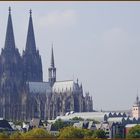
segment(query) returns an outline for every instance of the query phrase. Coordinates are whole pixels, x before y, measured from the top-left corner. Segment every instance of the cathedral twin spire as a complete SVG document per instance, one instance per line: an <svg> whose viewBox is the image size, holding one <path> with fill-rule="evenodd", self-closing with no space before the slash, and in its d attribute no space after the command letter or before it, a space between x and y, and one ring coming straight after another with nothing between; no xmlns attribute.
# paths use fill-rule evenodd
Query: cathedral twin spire
<svg viewBox="0 0 140 140"><path fill-rule="evenodd" d="M41 58L39 54L39 51L36 50L36 45L34 31L32 17L32 10L30 10L29 22L28 29L27 33L26 46L25 50L23 54L23 67L24 65L23 73L25 81L42 81L43 79L42 67L42 63ZM15 41L14 37L12 21L11 13L11 9L9 6L9 13L7 27L5 43L5 47L3 48L10 50L8 49L12 50L14 49L15 51ZM56 79L56 70L55 66L54 61L53 44L52 46L51 63L49 70L49 80L52 86Z"/></svg>
<svg viewBox="0 0 140 140"><path fill-rule="evenodd" d="M28 29L27 38L26 45L26 49L25 49L27 52L36 51L36 47L35 38L33 26L32 15L32 10L30 10L29 24ZM15 40L14 36L13 27L11 13L11 7L9 7L9 11L8 20L6 33L5 44L5 48L15 48Z"/></svg>
<svg viewBox="0 0 140 140"><path fill-rule="evenodd" d="M6 34L5 43L5 48L15 48L15 42L13 30L12 20L11 13L11 7L9 7L9 12L8 21Z"/></svg>
<svg viewBox="0 0 140 140"><path fill-rule="evenodd" d="M26 50L24 50L28 52L32 52L36 51L36 47L35 38L33 25L32 16L32 10L30 10L29 24L28 29L27 37L26 46Z"/></svg>
<svg viewBox="0 0 140 140"><path fill-rule="evenodd" d="M5 44L4 50L5 50L11 54L10 57L11 61L14 61L13 55L17 57L19 59L21 59L23 76L24 81L41 81L43 80L42 65L42 61L38 50L36 50L36 46L35 39L34 31L32 17L32 11L30 10L29 22L27 34L26 44L25 51L23 51L23 55L21 58L19 53L19 55L17 54L18 50L19 49L14 49L16 48L15 43L13 28L12 21L11 13L11 9L9 6L9 11L7 27L6 33ZM7 55L9 55L8 53Z"/></svg>

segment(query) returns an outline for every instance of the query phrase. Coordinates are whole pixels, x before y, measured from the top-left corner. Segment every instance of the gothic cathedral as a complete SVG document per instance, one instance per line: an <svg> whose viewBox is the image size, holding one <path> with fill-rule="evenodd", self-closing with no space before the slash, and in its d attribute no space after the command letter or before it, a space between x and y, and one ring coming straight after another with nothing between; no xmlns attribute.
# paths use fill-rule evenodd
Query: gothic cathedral
<svg viewBox="0 0 140 140"><path fill-rule="evenodd" d="M78 112L88 112L93 111L93 104L92 97L87 93L83 96L83 89L81 84L72 80L56 81L56 70L54 60L54 54L52 46L51 63L48 69L48 82L43 82L42 60L38 50L36 49L36 45L33 25L32 16L32 12L30 9L29 23L25 50L23 51L22 56L17 48L16 48L13 29L11 13L11 8L9 8L8 22L7 25L6 35L4 48L2 48L0 56L0 117L9 120L29 120L33 118L39 118L44 120L49 119L53 119L57 116L71 111Z"/></svg>

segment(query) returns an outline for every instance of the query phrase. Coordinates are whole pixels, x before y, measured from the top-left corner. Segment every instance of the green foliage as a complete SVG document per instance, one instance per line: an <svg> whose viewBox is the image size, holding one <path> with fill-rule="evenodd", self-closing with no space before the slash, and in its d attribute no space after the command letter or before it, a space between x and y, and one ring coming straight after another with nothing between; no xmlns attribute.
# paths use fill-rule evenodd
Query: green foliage
<svg viewBox="0 0 140 140"><path fill-rule="evenodd" d="M16 125L18 125L22 126L23 122L21 121L17 121L13 123Z"/></svg>
<svg viewBox="0 0 140 140"><path fill-rule="evenodd" d="M93 136L94 131L93 130L83 129L84 137L85 138L92 138Z"/></svg>
<svg viewBox="0 0 140 140"><path fill-rule="evenodd" d="M4 139L9 138L9 135L5 132L0 132L0 139Z"/></svg>
<svg viewBox="0 0 140 140"><path fill-rule="evenodd" d="M106 134L104 130L102 130L98 129L100 130L95 130L93 136L95 138L106 138Z"/></svg>
<svg viewBox="0 0 140 140"><path fill-rule="evenodd" d="M68 127L66 127L60 130L59 137L60 138L84 138L84 133L82 129L70 126Z"/></svg>
<svg viewBox="0 0 140 140"><path fill-rule="evenodd" d="M17 131L18 132L15 132L10 135L10 139L22 139L23 138L23 134Z"/></svg>
<svg viewBox="0 0 140 140"><path fill-rule="evenodd" d="M121 138L123 137L119 134L117 134L116 133L115 138Z"/></svg>
<svg viewBox="0 0 140 140"><path fill-rule="evenodd" d="M127 133L127 138L140 138L140 125L137 125L135 126L130 129L128 135Z"/></svg>
<svg viewBox="0 0 140 140"><path fill-rule="evenodd" d="M50 133L45 130L41 128L35 128L23 134L23 138L48 138L52 137Z"/></svg>
<svg viewBox="0 0 140 140"><path fill-rule="evenodd" d="M53 125L52 123L52 130L58 131L63 128L69 126L71 126L71 124L64 122L60 119L58 119L58 121L57 119Z"/></svg>
<svg viewBox="0 0 140 140"><path fill-rule="evenodd" d="M84 119L80 117L75 117L71 119L71 120L84 121Z"/></svg>

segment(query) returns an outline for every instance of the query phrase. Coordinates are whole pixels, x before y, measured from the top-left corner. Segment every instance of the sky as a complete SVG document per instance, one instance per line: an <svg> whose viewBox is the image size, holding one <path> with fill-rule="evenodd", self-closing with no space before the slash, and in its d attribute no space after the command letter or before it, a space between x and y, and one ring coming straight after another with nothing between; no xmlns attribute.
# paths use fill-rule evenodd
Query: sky
<svg viewBox="0 0 140 140"><path fill-rule="evenodd" d="M57 81L64 80L73 80L77 81L78 77L78 82L83 84L84 92L89 92L93 99L94 110L120 110L131 109L137 94L140 96L140 2L102 2L104 1L96 2L88 2L84 1L78 2L55 2L39 2L8 2L0 1L0 48L4 47L5 38L8 14L8 7L11 6L13 24L16 46L19 50L21 54L25 48L29 17L29 10L32 9L32 14L37 50L38 48L42 58L43 70L43 77L44 81L48 81L48 68L50 65L51 51L52 43L53 43L55 63L57 70Z"/></svg>

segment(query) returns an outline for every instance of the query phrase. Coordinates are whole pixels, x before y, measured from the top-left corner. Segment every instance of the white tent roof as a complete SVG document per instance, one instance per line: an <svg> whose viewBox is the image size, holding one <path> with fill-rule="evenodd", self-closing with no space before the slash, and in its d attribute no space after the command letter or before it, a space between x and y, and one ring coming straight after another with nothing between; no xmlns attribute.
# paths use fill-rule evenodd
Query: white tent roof
<svg viewBox="0 0 140 140"><path fill-rule="evenodd" d="M104 121L105 114L106 115L110 114L108 113L110 112L78 112L76 113L75 113L63 116L57 116L56 120L57 119L68 120L73 118L76 117L80 117L84 119L93 119L97 121Z"/></svg>

